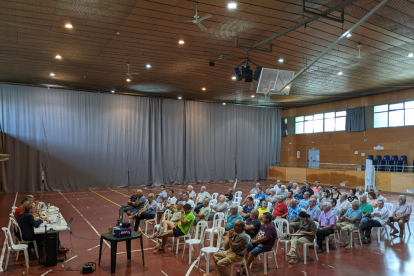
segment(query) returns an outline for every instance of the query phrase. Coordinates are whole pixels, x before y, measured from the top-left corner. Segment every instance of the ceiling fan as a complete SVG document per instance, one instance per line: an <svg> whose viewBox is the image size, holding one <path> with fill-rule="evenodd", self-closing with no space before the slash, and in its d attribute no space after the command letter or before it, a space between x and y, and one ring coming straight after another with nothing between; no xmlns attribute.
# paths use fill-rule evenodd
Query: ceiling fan
<svg viewBox="0 0 414 276"><path fill-rule="evenodd" d="M127 61L128 71L126 74L128 77L132 79L134 77L131 75L137 75L140 73L130 73L130 63L128 62Z"/></svg>
<svg viewBox="0 0 414 276"><path fill-rule="evenodd" d="M202 31L206 31L207 30L200 22L213 16L211 14L207 14L200 18L198 15L197 6L197 2L195 2L196 10L196 15L194 16L195 20L181 21L174 21L177 22L187 23L189 22L193 23L199 26L199 27Z"/></svg>

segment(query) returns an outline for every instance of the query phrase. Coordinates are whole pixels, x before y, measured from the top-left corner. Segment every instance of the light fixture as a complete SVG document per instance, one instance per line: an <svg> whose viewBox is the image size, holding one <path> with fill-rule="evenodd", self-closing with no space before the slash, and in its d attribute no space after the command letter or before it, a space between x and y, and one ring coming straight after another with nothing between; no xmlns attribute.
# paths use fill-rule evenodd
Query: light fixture
<svg viewBox="0 0 414 276"><path fill-rule="evenodd" d="M206 88L204 87L203 86L202 91L206 91Z"/></svg>
<svg viewBox="0 0 414 276"><path fill-rule="evenodd" d="M262 67L259 66L253 62L248 58L247 59L238 65L234 68L233 67L233 72L237 81L241 81L244 77L246 83L247 82L251 82L254 80L253 79L258 81L260 78ZM253 71L250 67L250 63L255 65L256 67L254 74ZM239 67L239 66L241 66L241 73Z"/></svg>
<svg viewBox="0 0 414 276"><path fill-rule="evenodd" d="M178 44L179 43L180 44L184 44L185 43L184 40L179 40Z"/></svg>
<svg viewBox="0 0 414 276"><path fill-rule="evenodd" d="M151 66L152 65L148 64L147 63L146 68L151 68Z"/></svg>
<svg viewBox="0 0 414 276"><path fill-rule="evenodd" d="M224 103L223 101L222 105L226 105L225 101Z"/></svg>
<svg viewBox="0 0 414 276"><path fill-rule="evenodd" d="M177 98L180 100L183 98L180 96Z"/></svg>
<svg viewBox="0 0 414 276"><path fill-rule="evenodd" d="M231 3L228 3L227 7L229 8L227 9L236 9L237 7L237 3L233 2L229 2Z"/></svg>
<svg viewBox="0 0 414 276"><path fill-rule="evenodd" d="M129 82L132 80L128 78L127 77L126 81Z"/></svg>
<svg viewBox="0 0 414 276"><path fill-rule="evenodd" d="M341 71L337 73L339 74L337 75L343 75L343 72Z"/></svg>
<svg viewBox="0 0 414 276"><path fill-rule="evenodd" d="M234 80L236 80L236 77L234 76L231 78Z"/></svg>
<svg viewBox="0 0 414 276"><path fill-rule="evenodd" d="M73 28L73 26L69 23L68 23L64 26L69 29Z"/></svg>
<svg viewBox="0 0 414 276"><path fill-rule="evenodd" d="M284 61L284 59L283 58L279 58L278 62L281 63L285 62Z"/></svg>
<svg viewBox="0 0 414 276"><path fill-rule="evenodd" d="M290 88L289 84L288 87L287 85L285 89L290 89Z"/></svg>
<svg viewBox="0 0 414 276"><path fill-rule="evenodd" d="M52 77L56 75L52 72L51 74L50 72L50 76L52 76Z"/></svg>
<svg viewBox="0 0 414 276"><path fill-rule="evenodd" d="M111 93L115 93L115 90L111 90Z"/></svg>
<svg viewBox="0 0 414 276"><path fill-rule="evenodd" d="M256 96L252 95L251 94L251 98L254 98Z"/></svg>
<svg viewBox="0 0 414 276"><path fill-rule="evenodd" d="M406 56L409 58L410 58L414 57L414 54L412 53L410 53Z"/></svg>
<svg viewBox="0 0 414 276"><path fill-rule="evenodd" d="M63 58L59 55L56 55L55 58L57 59L61 59Z"/></svg>

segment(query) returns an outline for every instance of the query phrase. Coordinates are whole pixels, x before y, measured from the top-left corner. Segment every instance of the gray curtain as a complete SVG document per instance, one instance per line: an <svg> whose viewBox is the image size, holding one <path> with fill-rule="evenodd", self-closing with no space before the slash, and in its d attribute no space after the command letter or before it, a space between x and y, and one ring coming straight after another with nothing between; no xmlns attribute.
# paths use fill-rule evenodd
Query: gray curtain
<svg viewBox="0 0 414 276"><path fill-rule="evenodd" d="M347 109L346 110L346 127L345 131L348 132L354 132L365 131L365 107L361 106L362 107L358 107Z"/></svg>
<svg viewBox="0 0 414 276"><path fill-rule="evenodd" d="M1 102L0 107L4 152L10 154L10 161L1 162L2 168L3 192L38 191L41 187L41 171L45 173L45 190L97 188L146 185L168 183L184 183L230 181L236 178L236 166L239 179L249 180L267 177L267 167L271 161L278 161L280 153L280 110L271 108L262 108L160 99L48 89L20 86L0 85Z"/></svg>

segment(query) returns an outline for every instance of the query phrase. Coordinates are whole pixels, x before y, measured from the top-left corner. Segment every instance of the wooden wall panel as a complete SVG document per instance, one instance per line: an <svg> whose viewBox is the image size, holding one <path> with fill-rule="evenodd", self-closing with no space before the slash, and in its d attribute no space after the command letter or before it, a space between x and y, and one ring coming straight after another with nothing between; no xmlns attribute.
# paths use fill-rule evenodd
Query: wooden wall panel
<svg viewBox="0 0 414 276"><path fill-rule="evenodd" d="M306 170L308 169L302 168L286 168L286 180L288 181L292 181L296 178L298 182L303 182L304 180L308 180L306 178Z"/></svg>
<svg viewBox="0 0 414 276"><path fill-rule="evenodd" d="M414 189L414 174L410 173L391 173L391 190L394 192L407 193L407 189Z"/></svg>
<svg viewBox="0 0 414 276"><path fill-rule="evenodd" d="M286 180L286 168L280 167L268 167L268 179L270 180L274 180L276 176L277 177L281 180Z"/></svg>
<svg viewBox="0 0 414 276"><path fill-rule="evenodd" d="M375 180L377 189L383 190L386 191L393 191L391 185L391 173L383 172L376 172L376 175Z"/></svg>

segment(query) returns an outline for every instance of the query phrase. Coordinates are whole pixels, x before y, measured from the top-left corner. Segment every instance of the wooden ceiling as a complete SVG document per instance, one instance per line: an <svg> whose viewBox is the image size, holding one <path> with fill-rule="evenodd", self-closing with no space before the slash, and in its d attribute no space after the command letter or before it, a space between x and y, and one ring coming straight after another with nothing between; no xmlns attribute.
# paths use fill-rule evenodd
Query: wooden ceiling
<svg viewBox="0 0 414 276"><path fill-rule="evenodd" d="M227 9L228 0L199 0L198 5L199 15L212 14L211 18L201 22L208 29L204 33L194 23L180 23L175 20L191 20L195 14L194 1L173 0L5 0L0 2L0 82L108 93L113 90L120 94L176 98L180 96L192 100L274 106L287 108L403 89L414 86L414 58L407 58L408 53L414 52L414 2L410 0L391 0L347 39L327 54L292 84L290 95L284 96L273 95L268 99L262 94L256 94L257 82L249 83L232 81L232 69L246 58L246 50L235 47L235 37L239 37L239 43L251 46L311 16L302 14L301 0L274 1L270 0L252 1L237 1L237 10ZM345 24L322 18L272 41L273 53L254 51L249 52L250 59L262 67L298 71L308 63L380 2L373 0L359 0L345 7ZM307 6L315 11L322 11L342 1L307 0ZM130 83L126 82L127 62L131 63L131 72L137 73ZM67 23L73 24L73 29L64 28ZM219 59L219 55L227 55L227 59ZM216 62L214 67L209 66L210 61ZM63 59L57 60L55 55L61 55ZM178 40L184 40L185 44L179 45ZM285 58L283 63L278 62L278 58ZM359 55L358 42L362 47ZM152 64L148 70L145 64Z"/></svg>

